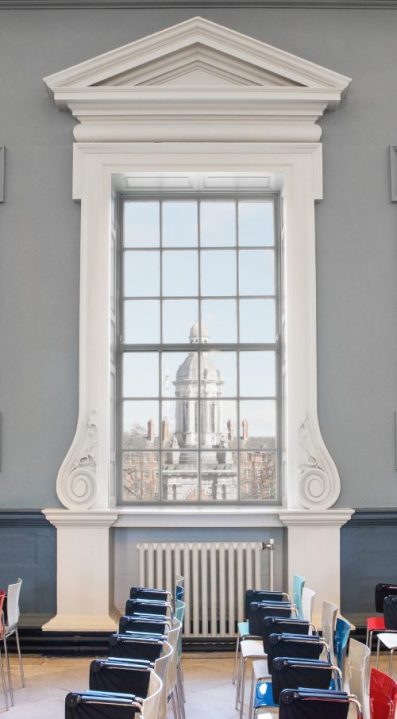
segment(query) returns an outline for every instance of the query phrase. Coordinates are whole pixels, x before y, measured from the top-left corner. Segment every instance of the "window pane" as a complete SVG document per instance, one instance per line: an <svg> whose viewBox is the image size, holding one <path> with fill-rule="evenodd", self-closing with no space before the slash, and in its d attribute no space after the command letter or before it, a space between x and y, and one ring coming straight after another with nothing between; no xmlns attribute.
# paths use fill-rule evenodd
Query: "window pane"
<svg viewBox="0 0 397 719"><path fill-rule="evenodd" d="M122 481L122 500L126 502L143 501L155 501L159 500L159 461L157 452L123 452Z"/></svg>
<svg viewBox="0 0 397 719"><path fill-rule="evenodd" d="M127 400L123 402L123 449L148 449L158 447L159 443L158 430L159 405L158 401L150 400L141 400L133 401Z"/></svg>
<svg viewBox="0 0 397 719"><path fill-rule="evenodd" d="M241 500L277 500L277 456L275 452L269 452L257 450L240 451L240 476Z"/></svg>
<svg viewBox="0 0 397 719"><path fill-rule="evenodd" d="M163 305L163 342L168 343L189 343L190 331L197 320L198 314L198 300L164 300Z"/></svg>
<svg viewBox="0 0 397 719"><path fill-rule="evenodd" d="M180 452L180 457L179 462L183 464L185 461L189 461L190 449L198 447L198 404L197 400L180 399L174 401L170 400L162 402L162 448L169 448Z"/></svg>
<svg viewBox="0 0 397 719"><path fill-rule="evenodd" d="M236 341L237 331L236 308L236 300L203 300L201 305L202 309L202 339L213 343L222 342L232 342Z"/></svg>
<svg viewBox="0 0 397 719"><path fill-rule="evenodd" d="M274 251L270 250L243 250L239 252L239 276L240 294L245 295L271 295L275 292L274 269Z"/></svg>
<svg viewBox="0 0 397 719"><path fill-rule="evenodd" d="M275 449L276 425L276 403L272 400L242 400L240 403L240 421L241 425L240 448L250 449L248 448Z"/></svg>
<svg viewBox="0 0 397 719"><path fill-rule="evenodd" d="M163 256L163 295L168 296L198 296L198 259L196 251L182 251L164 251Z"/></svg>
<svg viewBox="0 0 397 719"><path fill-rule="evenodd" d="M236 254L234 250L224 250L220 251L214 250L201 251L201 295L236 295Z"/></svg>
<svg viewBox="0 0 397 719"><path fill-rule="evenodd" d="M211 501L235 501L238 499L237 462L237 453L221 449L220 450L209 452L205 451L201 453L201 500L206 502Z"/></svg>
<svg viewBox="0 0 397 719"><path fill-rule="evenodd" d="M124 353L123 358L123 395L134 397L157 397L159 390L159 380L158 376L159 366L159 359L157 353L136 352L132 353Z"/></svg>
<svg viewBox="0 0 397 719"><path fill-rule="evenodd" d="M236 447L237 405L236 401L228 400L223 400L215 397L208 400L202 400L200 404L200 444L203 449L220 448L218 449L225 450Z"/></svg>
<svg viewBox="0 0 397 719"><path fill-rule="evenodd" d="M160 260L158 251L136 252L126 251L124 258L124 296L159 296L160 292Z"/></svg>
<svg viewBox="0 0 397 719"><path fill-rule="evenodd" d="M235 203L232 201L204 201L200 203L200 241L202 246L224 246L236 244L236 218Z"/></svg>
<svg viewBox="0 0 397 719"><path fill-rule="evenodd" d="M239 201L239 245L264 245L269 246L274 245L274 207L273 202Z"/></svg>
<svg viewBox="0 0 397 719"><path fill-rule="evenodd" d="M168 501L196 502L199 500L198 477L198 454L193 452L189 453L188 460L183 466L178 461L174 462L172 461L178 457L173 452L162 452L162 478L163 500Z"/></svg>
<svg viewBox="0 0 397 719"><path fill-rule="evenodd" d="M164 247L168 246L178 247L193 246L197 246L197 202L192 202L181 201L177 202L163 202L162 229L162 243Z"/></svg>
<svg viewBox="0 0 397 719"><path fill-rule="evenodd" d="M200 365L201 379L201 396L204 397L212 394L215 390L215 384L217 387L217 392L218 396L237 396L236 367L236 352L214 351L202 353Z"/></svg>
<svg viewBox="0 0 397 719"><path fill-rule="evenodd" d="M149 201L139 201L127 202L124 203L124 245L127 247L146 247L159 246L160 234L160 224L159 220L160 214L160 207L159 202Z"/></svg>
<svg viewBox="0 0 397 719"><path fill-rule="evenodd" d="M172 397L181 396L194 397L198 395L198 355L194 352L189 353L175 352L162 352L162 390L163 396Z"/></svg>
<svg viewBox="0 0 397 719"><path fill-rule="evenodd" d="M274 343L276 339L275 332L275 301L271 299L248 299L244 300L240 300L240 341L250 343L255 342Z"/></svg>
<svg viewBox="0 0 397 719"><path fill-rule="evenodd" d="M153 300L128 300L124 302L124 342L128 344L137 343L145 344L156 343L160 342L160 305L159 301Z"/></svg>
<svg viewBox="0 0 397 719"><path fill-rule="evenodd" d="M276 370L275 372L276 357L274 352L256 351L251 352L240 352L240 392L241 396L275 396L276 392Z"/></svg>

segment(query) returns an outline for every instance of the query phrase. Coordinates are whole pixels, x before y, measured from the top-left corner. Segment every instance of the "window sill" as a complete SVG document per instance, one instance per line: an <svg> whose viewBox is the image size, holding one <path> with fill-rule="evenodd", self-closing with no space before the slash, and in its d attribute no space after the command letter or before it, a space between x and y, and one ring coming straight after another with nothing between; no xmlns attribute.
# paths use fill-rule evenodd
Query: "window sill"
<svg viewBox="0 0 397 719"><path fill-rule="evenodd" d="M243 506L221 506L217 507L192 505L188 507L184 506L155 506L119 507L112 510L118 514L118 518L113 526L118 527L168 527L172 526L181 527L265 527L282 527L283 525L279 518L280 506L265 507Z"/></svg>

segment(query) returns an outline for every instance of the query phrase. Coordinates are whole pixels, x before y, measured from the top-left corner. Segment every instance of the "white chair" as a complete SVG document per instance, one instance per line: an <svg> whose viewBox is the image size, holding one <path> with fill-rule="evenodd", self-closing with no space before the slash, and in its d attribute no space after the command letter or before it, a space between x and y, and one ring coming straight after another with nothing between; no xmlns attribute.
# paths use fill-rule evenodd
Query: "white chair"
<svg viewBox="0 0 397 719"><path fill-rule="evenodd" d="M316 594L314 590L304 587L303 586L302 593L302 619L312 624L312 620L314 604Z"/></svg>
<svg viewBox="0 0 397 719"><path fill-rule="evenodd" d="M12 635L15 634L16 643L19 659L19 663L22 686L25 687L25 681L22 656L21 654L18 630L18 624L20 616L19 601L20 594L22 583L22 579L18 578L17 582L9 585L7 591L7 623L5 626L5 641ZM7 659L8 663L9 668L9 659Z"/></svg>
<svg viewBox="0 0 397 719"><path fill-rule="evenodd" d="M350 639L349 646L349 650L347 666L348 686L346 689L351 694L356 696L361 705L363 715L363 719L370 719L369 689L370 669L370 663L371 651L369 647L354 639Z"/></svg>
<svg viewBox="0 0 397 719"><path fill-rule="evenodd" d="M322 617L321 622L322 636L329 648L329 657L332 665L336 665L337 663L334 650L334 633L335 631L338 608L334 603L327 601L323 601L322 608Z"/></svg>
<svg viewBox="0 0 397 719"><path fill-rule="evenodd" d="M142 703L142 708L141 719L157 719L161 694L163 685L161 679L157 675L155 671L152 671L150 677L148 692L147 696Z"/></svg>
<svg viewBox="0 0 397 719"><path fill-rule="evenodd" d="M172 627L168 632L167 639L173 650L172 657L168 667L167 690L167 703L171 703L174 716L175 719L179 719L184 717L184 709L183 700L178 691L178 684L177 663L178 659L177 654L177 649L179 636L182 629L182 624L178 619L174 618Z"/></svg>
<svg viewBox="0 0 397 719"><path fill-rule="evenodd" d="M166 640L163 645L163 650L161 656L155 661L155 672L162 682L162 689L161 691L158 709L157 719L166 719L167 711L167 687L169 666L174 650Z"/></svg>

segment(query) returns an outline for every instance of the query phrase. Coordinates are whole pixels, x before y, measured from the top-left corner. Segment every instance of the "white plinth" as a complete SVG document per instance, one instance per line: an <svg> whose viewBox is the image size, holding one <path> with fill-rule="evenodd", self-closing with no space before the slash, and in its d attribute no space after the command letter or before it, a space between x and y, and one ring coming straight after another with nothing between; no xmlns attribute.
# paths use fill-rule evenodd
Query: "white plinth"
<svg viewBox="0 0 397 719"><path fill-rule="evenodd" d="M306 578L305 586L312 589L316 592L313 621L317 626L321 625L321 613L323 599L333 602L340 608L340 528L348 522L352 515L354 510L350 509L337 509L315 512L311 511L291 510L280 512L279 517L283 524L288 527L288 548L287 552L288 564L289 591L291 592L293 574L298 574Z"/></svg>
<svg viewBox="0 0 397 719"><path fill-rule="evenodd" d="M117 519L117 514L107 511L74 512L67 510L44 510L45 517L57 528L57 615L42 627L46 631L113 631L117 626L117 614L112 605L110 580L111 574L110 549L110 528Z"/></svg>

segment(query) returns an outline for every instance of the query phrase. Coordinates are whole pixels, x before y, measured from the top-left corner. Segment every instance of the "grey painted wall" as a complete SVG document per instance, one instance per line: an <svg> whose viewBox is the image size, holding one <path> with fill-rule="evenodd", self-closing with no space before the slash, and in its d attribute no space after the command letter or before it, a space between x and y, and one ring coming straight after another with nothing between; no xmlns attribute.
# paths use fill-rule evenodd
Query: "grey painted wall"
<svg viewBox="0 0 397 719"><path fill-rule="evenodd" d="M389 203L387 145L397 141L397 96L395 88L397 10L211 10L194 12L353 77L353 84L343 107L324 118L325 198L317 207L319 410L323 434L339 468L344 486L339 504L356 507L397 505L397 474L394 468L393 411L397 403L397 206ZM41 77L192 16L192 11L156 10L0 11L0 143L7 147L5 202L0 208L0 410L3 414L2 469L0 476L0 506L41 507L56 505L55 475L73 436L77 413L79 206L71 200L72 139L73 120L68 113L60 113L47 94Z"/></svg>

